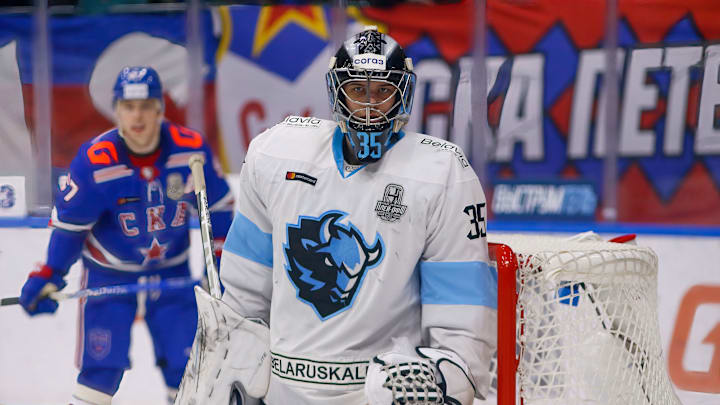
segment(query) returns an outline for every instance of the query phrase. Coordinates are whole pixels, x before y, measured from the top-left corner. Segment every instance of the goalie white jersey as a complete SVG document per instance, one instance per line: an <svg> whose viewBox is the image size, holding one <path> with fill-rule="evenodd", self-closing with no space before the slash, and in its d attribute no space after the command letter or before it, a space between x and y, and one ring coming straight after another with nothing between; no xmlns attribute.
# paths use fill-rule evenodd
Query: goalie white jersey
<svg viewBox="0 0 720 405"><path fill-rule="evenodd" d="M496 271L488 266L485 232L486 200L477 178L461 150L449 141L407 131L378 162L360 167L347 165L342 156L343 136L336 122L304 117L289 117L253 140L242 168L238 211L225 242L220 273L225 289L223 300L243 316L261 318L269 323L272 369L267 404L364 404L363 382L370 358L393 347L392 338L405 337L412 344L453 350L468 364L478 394L485 395L489 382L489 363L496 344Z"/></svg>

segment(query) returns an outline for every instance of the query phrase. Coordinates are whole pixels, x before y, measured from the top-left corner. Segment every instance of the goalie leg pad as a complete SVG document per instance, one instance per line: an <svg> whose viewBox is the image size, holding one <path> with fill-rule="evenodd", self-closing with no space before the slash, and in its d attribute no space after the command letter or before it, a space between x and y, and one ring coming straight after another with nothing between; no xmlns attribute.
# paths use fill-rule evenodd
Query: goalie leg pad
<svg viewBox="0 0 720 405"><path fill-rule="evenodd" d="M269 328L263 324L242 317L222 301L214 298L199 287L195 287L196 298L198 306L198 327L195 339L175 403L179 405L228 405L234 387L240 384L248 395L255 398L263 398L267 392L270 377Z"/></svg>

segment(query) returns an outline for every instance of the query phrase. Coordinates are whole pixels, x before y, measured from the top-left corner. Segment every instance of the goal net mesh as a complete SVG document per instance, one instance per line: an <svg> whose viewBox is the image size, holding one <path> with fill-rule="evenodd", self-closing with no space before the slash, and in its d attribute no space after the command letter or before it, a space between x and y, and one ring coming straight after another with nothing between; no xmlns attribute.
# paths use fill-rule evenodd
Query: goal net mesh
<svg viewBox="0 0 720 405"><path fill-rule="evenodd" d="M525 404L601 404L605 405L680 404L668 379L662 353L657 316L657 257L651 249L635 245L600 241L596 234L586 233L574 238L520 235L504 235L490 241L508 245L514 253L518 264L516 279L518 299L516 308L517 382L518 397ZM496 385L497 356L492 367Z"/></svg>

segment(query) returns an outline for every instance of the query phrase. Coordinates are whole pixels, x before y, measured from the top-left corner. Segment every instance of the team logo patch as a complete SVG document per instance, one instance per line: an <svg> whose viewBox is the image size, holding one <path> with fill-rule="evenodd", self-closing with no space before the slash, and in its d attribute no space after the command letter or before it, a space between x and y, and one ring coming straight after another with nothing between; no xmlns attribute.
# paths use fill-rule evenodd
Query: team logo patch
<svg viewBox="0 0 720 405"><path fill-rule="evenodd" d="M360 33L355 41L357 48L359 54L382 54L383 47L386 43L381 33L377 31L371 30L367 30L361 33Z"/></svg>
<svg viewBox="0 0 720 405"><path fill-rule="evenodd" d="M404 191L403 187L400 185L391 183L386 186L382 200L377 201L375 211L380 219L390 222L394 222L400 219L400 217L407 211L407 205L402 205L402 199Z"/></svg>
<svg viewBox="0 0 720 405"><path fill-rule="evenodd" d="M172 173L168 175L167 180L166 195L173 200L177 200L181 199L184 194L185 185L182 176L178 173Z"/></svg>
<svg viewBox="0 0 720 405"><path fill-rule="evenodd" d="M87 341L88 346L87 351L90 356L96 360L102 360L110 353L112 341L112 333L110 330L98 328L94 328L89 331Z"/></svg>
<svg viewBox="0 0 720 405"><path fill-rule="evenodd" d="M15 204L16 199L15 195L15 191L14 187L8 184L3 184L5 185L0 186L0 208L12 208Z"/></svg>
<svg viewBox="0 0 720 405"><path fill-rule="evenodd" d="M334 210L323 213L320 217L300 217L298 224L287 224L287 240L284 246L286 261L286 270L291 281L296 288L298 298L312 307L321 320L325 320L350 308L353 303L368 270L378 265L384 257L384 245L380 235L376 234L374 243L370 246L358 229L351 223L344 224L339 221L348 214Z"/></svg>
<svg viewBox="0 0 720 405"><path fill-rule="evenodd" d="M288 171L286 174L285 179L289 181L300 181L304 182L313 186L317 183L317 178L303 173L298 172L294 172Z"/></svg>

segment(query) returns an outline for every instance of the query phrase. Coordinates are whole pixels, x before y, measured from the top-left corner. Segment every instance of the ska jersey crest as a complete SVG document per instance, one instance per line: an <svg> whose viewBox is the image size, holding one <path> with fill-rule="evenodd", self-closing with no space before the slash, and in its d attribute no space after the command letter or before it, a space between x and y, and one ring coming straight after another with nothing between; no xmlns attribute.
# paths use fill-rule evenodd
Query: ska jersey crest
<svg viewBox="0 0 720 405"><path fill-rule="evenodd" d="M378 233L373 244L369 245L358 229L348 221L346 225L338 222L348 214L340 211L328 211L317 217L309 217L301 216L297 224L287 224L287 240L284 246L288 276L296 288L298 298L312 307L322 321L351 308L368 270L378 265L383 260L384 248L382 239Z"/></svg>
<svg viewBox="0 0 720 405"><path fill-rule="evenodd" d="M382 37L382 34L376 31L368 30L360 33L355 41L357 44L358 53L361 54L371 53L372 54L382 54L383 44L384 46L385 42Z"/></svg>

